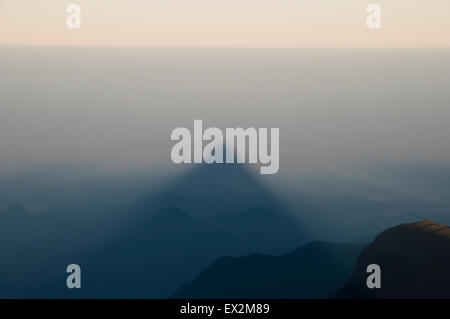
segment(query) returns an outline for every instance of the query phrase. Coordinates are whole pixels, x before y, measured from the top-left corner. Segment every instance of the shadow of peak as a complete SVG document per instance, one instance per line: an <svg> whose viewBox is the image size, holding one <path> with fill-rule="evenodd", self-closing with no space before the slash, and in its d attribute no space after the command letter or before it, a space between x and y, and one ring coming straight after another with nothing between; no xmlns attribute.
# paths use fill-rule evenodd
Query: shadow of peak
<svg viewBox="0 0 450 319"><path fill-rule="evenodd" d="M10 215L19 216L23 216L25 217L30 216L30 214L22 205L18 204L13 204L10 206L5 210L3 215Z"/></svg>
<svg viewBox="0 0 450 319"><path fill-rule="evenodd" d="M190 218L186 212L176 207L169 207L161 210L154 215L147 219L146 220L145 222L171 224L190 223L194 222L194 220Z"/></svg>
<svg viewBox="0 0 450 319"><path fill-rule="evenodd" d="M131 208L133 211L150 215L158 212L166 208L171 207L171 208L176 207L185 210L190 210L190 204L185 198L173 192L164 191L166 192L162 192L152 193L142 197L131 204Z"/></svg>
<svg viewBox="0 0 450 319"><path fill-rule="evenodd" d="M261 206L255 206L257 207L252 207L241 212L235 214L223 216L226 217L232 217L238 219L260 219L258 220L271 219L276 218L280 216L285 216L283 215L278 213L271 209L266 208Z"/></svg>
<svg viewBox="0 0 450 319"><path fill-rule="evenodd" d="M18 204L14 204L9 207L2 213L0 215L0 226L5 226L13 224L22 225L27 224L32 221L34 221L33 215L28 212L22 205Z"/></svg>
<svg viewBox="0 0 450 319"><path fill-rule="evenodd" d="M286 210L285 208L273 193L268 190L257 174L253 173L251 168L246 167L242 164L200 164L196 165L188 172L177 179L169 188L170 191L178 194L182 194L193 206L193 216L198 217L205 217L226 214L235 214L256 207L260 207L278 212Z"/></svg>

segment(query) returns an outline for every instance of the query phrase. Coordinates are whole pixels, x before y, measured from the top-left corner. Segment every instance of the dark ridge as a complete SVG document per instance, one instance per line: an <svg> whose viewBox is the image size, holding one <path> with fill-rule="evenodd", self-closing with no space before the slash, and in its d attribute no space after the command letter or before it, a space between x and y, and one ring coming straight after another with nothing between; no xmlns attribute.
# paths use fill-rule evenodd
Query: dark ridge
<svg viewBox="0 0 450 319"><path fill-rule="evenodd" d="M305 245L295 251L279 256L274 256L259 254L253 254L240 257L224 257L217 260L199 274L194 281L179 288L171 297L178 298L326 298L332 296L349 278L355 265L357 255L366 245L362 244L336 244L328 242L317 241Z"/></svg>
<svg viewBox="0 0 450 319"><path fill-rule="evenodd" d="M358 258L356 267L348 283L336 294L336 298L450 298L450 228L445 225L441 225L429 220L425 220L417 222L402 224L388 229L377 236L374 242L363 251ZM366 284L367 276L366 269L369 264L378 264L381 268L381 288L368 289Z"/></svg>

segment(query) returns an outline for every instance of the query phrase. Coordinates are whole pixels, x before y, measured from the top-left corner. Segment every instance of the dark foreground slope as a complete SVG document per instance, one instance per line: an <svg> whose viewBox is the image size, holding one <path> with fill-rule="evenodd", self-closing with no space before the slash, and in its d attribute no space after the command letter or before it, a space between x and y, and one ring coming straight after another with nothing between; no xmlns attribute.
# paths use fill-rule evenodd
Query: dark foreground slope
<svg viewBox="0 0 450 319"><path fill-rule="evenodd" d="M372 244L367 247L360 255L354 272L346 286L337 293L336 297L341 298L450 298L450 227L437 224L430 220L425 220L419 222L403 224L386 230L379 235ZM381 288L368 289L366 284L367 276L366 269L369 264L378 264L381 268Z"/></svg>
<svg viewBox="0 0 450 319"><path fill-rule="evenodd" d="M199 274L193 282L180 288L172 297L179 298L324 298L332 296L336 290L342 287L350 276L354 268L357 256L365 246L361 244L338 244L321 241L316 241L308 244L290 253L279 256L274 256L255 254L237 258L227 257L219 259Z"/></svg>

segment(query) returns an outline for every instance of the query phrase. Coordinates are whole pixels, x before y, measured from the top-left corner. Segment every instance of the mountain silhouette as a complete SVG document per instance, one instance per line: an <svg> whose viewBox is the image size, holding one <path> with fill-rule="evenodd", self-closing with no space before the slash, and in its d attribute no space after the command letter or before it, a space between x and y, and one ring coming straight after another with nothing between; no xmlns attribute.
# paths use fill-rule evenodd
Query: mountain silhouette
<svg viewBox="0 0 450 319"><path fill-rule="evenodd" d="M36 219L34 217L26 208L19 204L13 204L6 209L2 212L0 212L0 237L2 236L6 240L5 236L9 236L13 237L19 230L26 232L29 234L35 232Z"/></svg>
<svg viewBox="0 0 450 319"><path fill-rule="evenodd" d="M0 218L4 221L22 221L27 219L31 217L31 215L22 205L18 204L14 204L10 206L2 213L0 213Z"/></svg>
<svg viewBox="0 0 450 319"><path fill-rule="evenodd" d="M123 219L130 219L134 222L110 244L95 253L95 258L86 258L93 284L91 289L85 289L86 296L115 297L166 297L216 259L224 255L239 256L255 252L263 254L278 254L295 248L309 240L309 235L299 221L291 217L273 194L268 191L256 177L241 165L225 164L204 164L181 176L178 181L156 193L145 196L128 206L123 213ZM116 260L121 255L120 262Z"/></svg>
<svg viewBox="0 0 450 319"><path fill-rule="evenodd" d="M192 283L183 286L174 293L172 297L177 298L324 298L332 296L336 290L343 286L350 276L354 268L357 256L365 246L364 244L340 244L321 241L316 241L307 244L296 250L280 256L274 256L258 254L254 254L241 257L228 257L220 258L200 273Z"/></svg>
<svg viewBox="0 0 450 319"><path fill-rule="evenodd" d="M445 225L440 225L430 220L425 220L417 222L403 224L388 229L381 233L359 256L356 267L348 283L336 294L336 298L450 298L450 228ZM366 270L369 264L378 264L381 268L381 288L367 289L366 280L369 275Z"/></svg>
<svg viewBox="0 0 450 319"><path fill-rule="evenodd" d="M169 227L174 226L180 226L185 227L195 222L192 218L189 217L187 213L180 209L175 207L168 207L163 209L159 212L150 217L145 220L145 223L151 224L152 223L160 226L164 225L168 225Z"/></svg>
<svg viewBox="0 0 450 319"><path fill-rule="evenodd" d="M168 192L176 194L182 194L182 197L191 204L192 211L190 212L193 217L210 217L214 215L233 214L255 207L263 207L274 211L278 213L287 213L286 209L271 191L270 192L264 184L264 179L259 175L255 174L249 169L241 164L204 164L195 167L177 180L172 185L168 186ZM186 210L186 208L178 207Z"/></svg>
<svg viewBox="0 0 450 319"><path fill-rule="evenodd" d="M87 258L93 289L83 291L89 296L116 297L166 297L190 278L213 261L223 255L241 255L256 251L263 253L277 253L305 241L305 237L290 217L259 208L255 208L231 215L213 216L209 218L192 218L185 212L177 208L166 208L151 216L120 237L110 245L95 253L95 258ZM257 214L261 210L261 217ZM119 263L117 256L121 256Z"/></svg>
<svg viewBox="0 0 450 319"><path fill-rule="evenodd" d="M118 207L109 213L89 214L55 207L52 211L29 214L21 205L13 205L0 215L0 253L3 257L0 272L4 274L0 279L0 297L37 297L42 298L91 297L141 297L165 298L222 255L239 256L255 252L263 254L279 254L293 249L311 239L300 221L292 217L279 201L264 185L258 176L239 164L206 164L196 166L173 182L173 176L167 177L171 182L161 183L165 186L130 203ZM65 269L71 263L78 263L83 270L83 280L87 283L81 290L70 290L64 285L66 276Z"/></svg>
<svg viewBox="0 0 450 319"><path fill-rule="evenodd" d="M140 214L144 219L167 208L177 208L184 211L190 212L192 209L191 204L184 198L176 193L167 191L157 193L153 193L140 198L134 202L128 207L128 211L133 212L133 214Z"/></svg>

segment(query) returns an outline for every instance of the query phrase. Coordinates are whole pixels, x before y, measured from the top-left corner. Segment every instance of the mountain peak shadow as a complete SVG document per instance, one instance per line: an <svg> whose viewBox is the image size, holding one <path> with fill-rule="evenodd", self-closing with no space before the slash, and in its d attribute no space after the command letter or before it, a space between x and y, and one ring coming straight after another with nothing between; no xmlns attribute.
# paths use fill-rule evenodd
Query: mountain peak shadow
<svg viewBox="0 0 450 319"><path fill-rule="evenodd" d="M163 192L152 193L144 196L132 203L128 209L136 213L149 216L162 210L168 208L178 208L187 211L191 211L190 203L184 198L178 194L173 192L165 191L161 191Z"/></svg>
<svg viewBox="0 0 450 319"><path fill-rule="evenodd" d="M18 204L13 204L7 208L4 212L0 213L0 219L2 219L2 223L5 224L12 222L15 223L20 223L29 221L32 216L33 215L28 212L22 205Z"/></svg>
<svg viewBox="0 0 450 319"><path fill-rule="evenodd" d="M132 204L124 217L133 220L131 227L124 232L119 239L103 252L97 254L97 263L89 269L95 273L99 281L105 277L109 278L111 274L103 274L105 264L116 276L114 281L105 278L105 282L111 281L111 285L105 284L99 290L99 296L128 297L166 297L184 282L215 259L225 255L239 256L254 252L269 254L277 254L291 249L307 241L309 237L302 224L287 214L285 209L278 199L266 189L261 181L242 165L236 164L203 164L197 166L157 193L146 196ZM118 266L113 265L118 255L128 256Z"/></svg>
<svg viewBox="0 0 450 319"><path fill-rule="evenodd" d="M162 224L173 225L177 225L190 224L194 222L192 218L190 218L186 212L176 207L167 207L158 212L154 215L146 219L144 223L154 223L159 225Z"/></svg>
<svg viewBox="0 0 450 319"><path fill-rule="evenodd" d="M186 210L193 217L210 217L216 215L235 214L256 207L261 207L266 209L270 209L278 213L287 212L286 207L278 200L274 194L267 189L260 177L247 168L242 164L215 164L202 164L195 166L189 171L177 179L164 190L169 193L181 195L185 202L180 202L173 206Z"/></svg>
<svg viewBox="0 0 450 319"><path fill-rule="evenodd" d="M29 213L22 205L15 203L14 203L7 208L4 213L7 214L13 214L24 215L28 215Z"/></svg>

